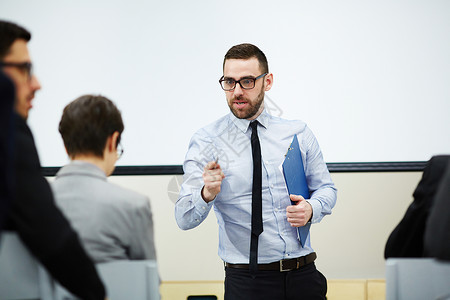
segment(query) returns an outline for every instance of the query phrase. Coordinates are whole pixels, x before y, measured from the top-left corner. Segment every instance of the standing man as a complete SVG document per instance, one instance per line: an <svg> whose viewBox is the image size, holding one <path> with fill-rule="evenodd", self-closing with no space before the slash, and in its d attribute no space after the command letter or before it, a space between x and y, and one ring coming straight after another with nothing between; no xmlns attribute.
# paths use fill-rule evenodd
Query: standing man
<svg viewBox="0 0 450 300"><path fill-rule="evenodd" d="M120 142L124 126L120 112L113 102L102 96L86 95L80 97L67 105L64 109L59 128L67 152L71 160L70 164L63 167L58 171L55 181L51 184L57 205L63 212L78 233L86 250L96 263L122 259L142 260L147 259L156 259L154 242L152 214L148 197L109 182L106 177L112 174L115 164L122 154Z"/></svg>
<svg viewBox="0 0 450 300"><path fill-rule="evenodd" d="M309 234L302 247L296 230L309 222L314 224L330 213L336 202L336 189L331 179L317 142L310 129L301 121L290 121L270 116L264 108L264 94L272 88L273 76L269 71L267 60L263 52L251 43L234 46L226 53L223 64L223 74L220 83L232 112L195 133L191 140L184 164L184 180L175 209L176 220L180 228L186 230L198 226L207 216L213 205L218 220L219 228L219 255L225 263L225 300L271 299L325 299L327 288L326 278L316 269L314 262L316 255L310 245ZM298 139L310 196L308 200L298 195L289 195L282 172L279 168L295 135Z"/></svg>
<svg viewBox="0 0 450 300"><path fill-rule="evenodd" d="M71 292L82 299L105 299L105 289L97 273L94 265L85 252L79 240L77 235L54 202L53 196L48 183L41 173L40 163L32 134L26 122L35 94L41 87L36 77L32 72L32 65L27 45L31 37L30 33L23 28L10 22L0 21L0 68L13 82L15 86L14 116L15 120L13 182L15 186L14 197L10 204L6 218L5 229L16 231L24 243L55 279Z"/></svg>

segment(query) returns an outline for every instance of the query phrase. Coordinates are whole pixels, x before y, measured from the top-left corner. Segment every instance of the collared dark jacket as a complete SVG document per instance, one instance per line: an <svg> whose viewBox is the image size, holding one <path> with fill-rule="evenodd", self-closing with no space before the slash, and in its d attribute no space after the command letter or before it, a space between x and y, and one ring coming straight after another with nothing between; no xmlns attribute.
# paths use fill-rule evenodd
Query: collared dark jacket
<svg viewBox="0 0 450 300"><path fill-rule="evenodd" d="M105 289L93 263L84 251L77 234L72 228L67 220L56 206L49 184L42 174L40 163L32 134L24 119L15 114L16 124L15 131L14 172L15 196L9 208L6 223L6 229L17 231L23 242L45 267L53 277L72 293L82 299L105 299Z"/></svg>
<svg viewBox="0 0 450 300"><path fill-rule="evenodd" d="M425 255L435 257L441 260L450 261L450 160L448 163L447 169L436 193L434 200L434 204L429 216L425 232Z"/></svg>
<svg viewBox="0 0 450 300"><path fill-rule="evenodd" d="M449 155L433 156L428 162L425 168L421 179L413 194L413 201L408 208L403 218L390 235L386 244L385 251L385 258L394 257L420 257L429 256L424 251L424 237L428 218L434 204L434 200L436 192L443 177L450 159Z"/></svg>

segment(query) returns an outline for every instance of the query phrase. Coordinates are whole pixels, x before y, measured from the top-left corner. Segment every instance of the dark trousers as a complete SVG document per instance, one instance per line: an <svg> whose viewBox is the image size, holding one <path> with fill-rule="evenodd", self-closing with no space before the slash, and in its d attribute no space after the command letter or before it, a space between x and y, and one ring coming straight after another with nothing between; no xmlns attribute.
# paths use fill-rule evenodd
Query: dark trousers
<svg viewBox="0 0 450 300"><path fill-rule="evenodd" d="M314 263L312 263L295 270L287 272L271 271L258 271L255 276L250 275L250 270L230 268L225 268L225 300L295 300L299 299L312 300L326 300L327 284L325 276L317 270Z"/></svg>

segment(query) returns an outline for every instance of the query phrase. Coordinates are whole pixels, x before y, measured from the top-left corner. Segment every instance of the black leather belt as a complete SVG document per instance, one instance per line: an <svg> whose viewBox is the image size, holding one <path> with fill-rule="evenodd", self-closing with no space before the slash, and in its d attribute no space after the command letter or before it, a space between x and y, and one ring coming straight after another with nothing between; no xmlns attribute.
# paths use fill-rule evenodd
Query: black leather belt
<svg viewBox="0 0 450 300"><path fill-rule="evenodd" d="M258 270L264 270L279 271L281 272L295 270L300 268L315 261L317 257L316 253L313 252L308 255L296 258L290 259L286 259L271 263L265 264L258 264ZM225 263L225 266L229 268L245 269L249 269L249 264L235 264Z"/></svg>

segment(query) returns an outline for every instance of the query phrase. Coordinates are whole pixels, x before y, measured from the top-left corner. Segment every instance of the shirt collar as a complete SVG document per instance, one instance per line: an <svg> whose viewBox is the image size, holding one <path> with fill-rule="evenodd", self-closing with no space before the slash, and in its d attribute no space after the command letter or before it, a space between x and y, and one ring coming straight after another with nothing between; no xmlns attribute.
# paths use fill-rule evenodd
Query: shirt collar
<svg viewBox="0 0 450 300"><path fill-rule="evenodd" d="M72 160L69 164L64 166L57 172L56 176L58 177L72 175L83 175L87 176L96 177L106 180L108 178L107 177L103 170L101 169L97 166L91 163L79 160Z"/></svg>
<svg viewBox="0 0 450 300"><path fill-rule="evenodd" d="M244 133L249 129L250 121L246 119L240 119L235 116L232 112L230 112L230 116L231 120L235 125L238 128ZM256 119L264 128L267 128L269 123L269 115L266 110L265 108L263 111Z"/></svg>

